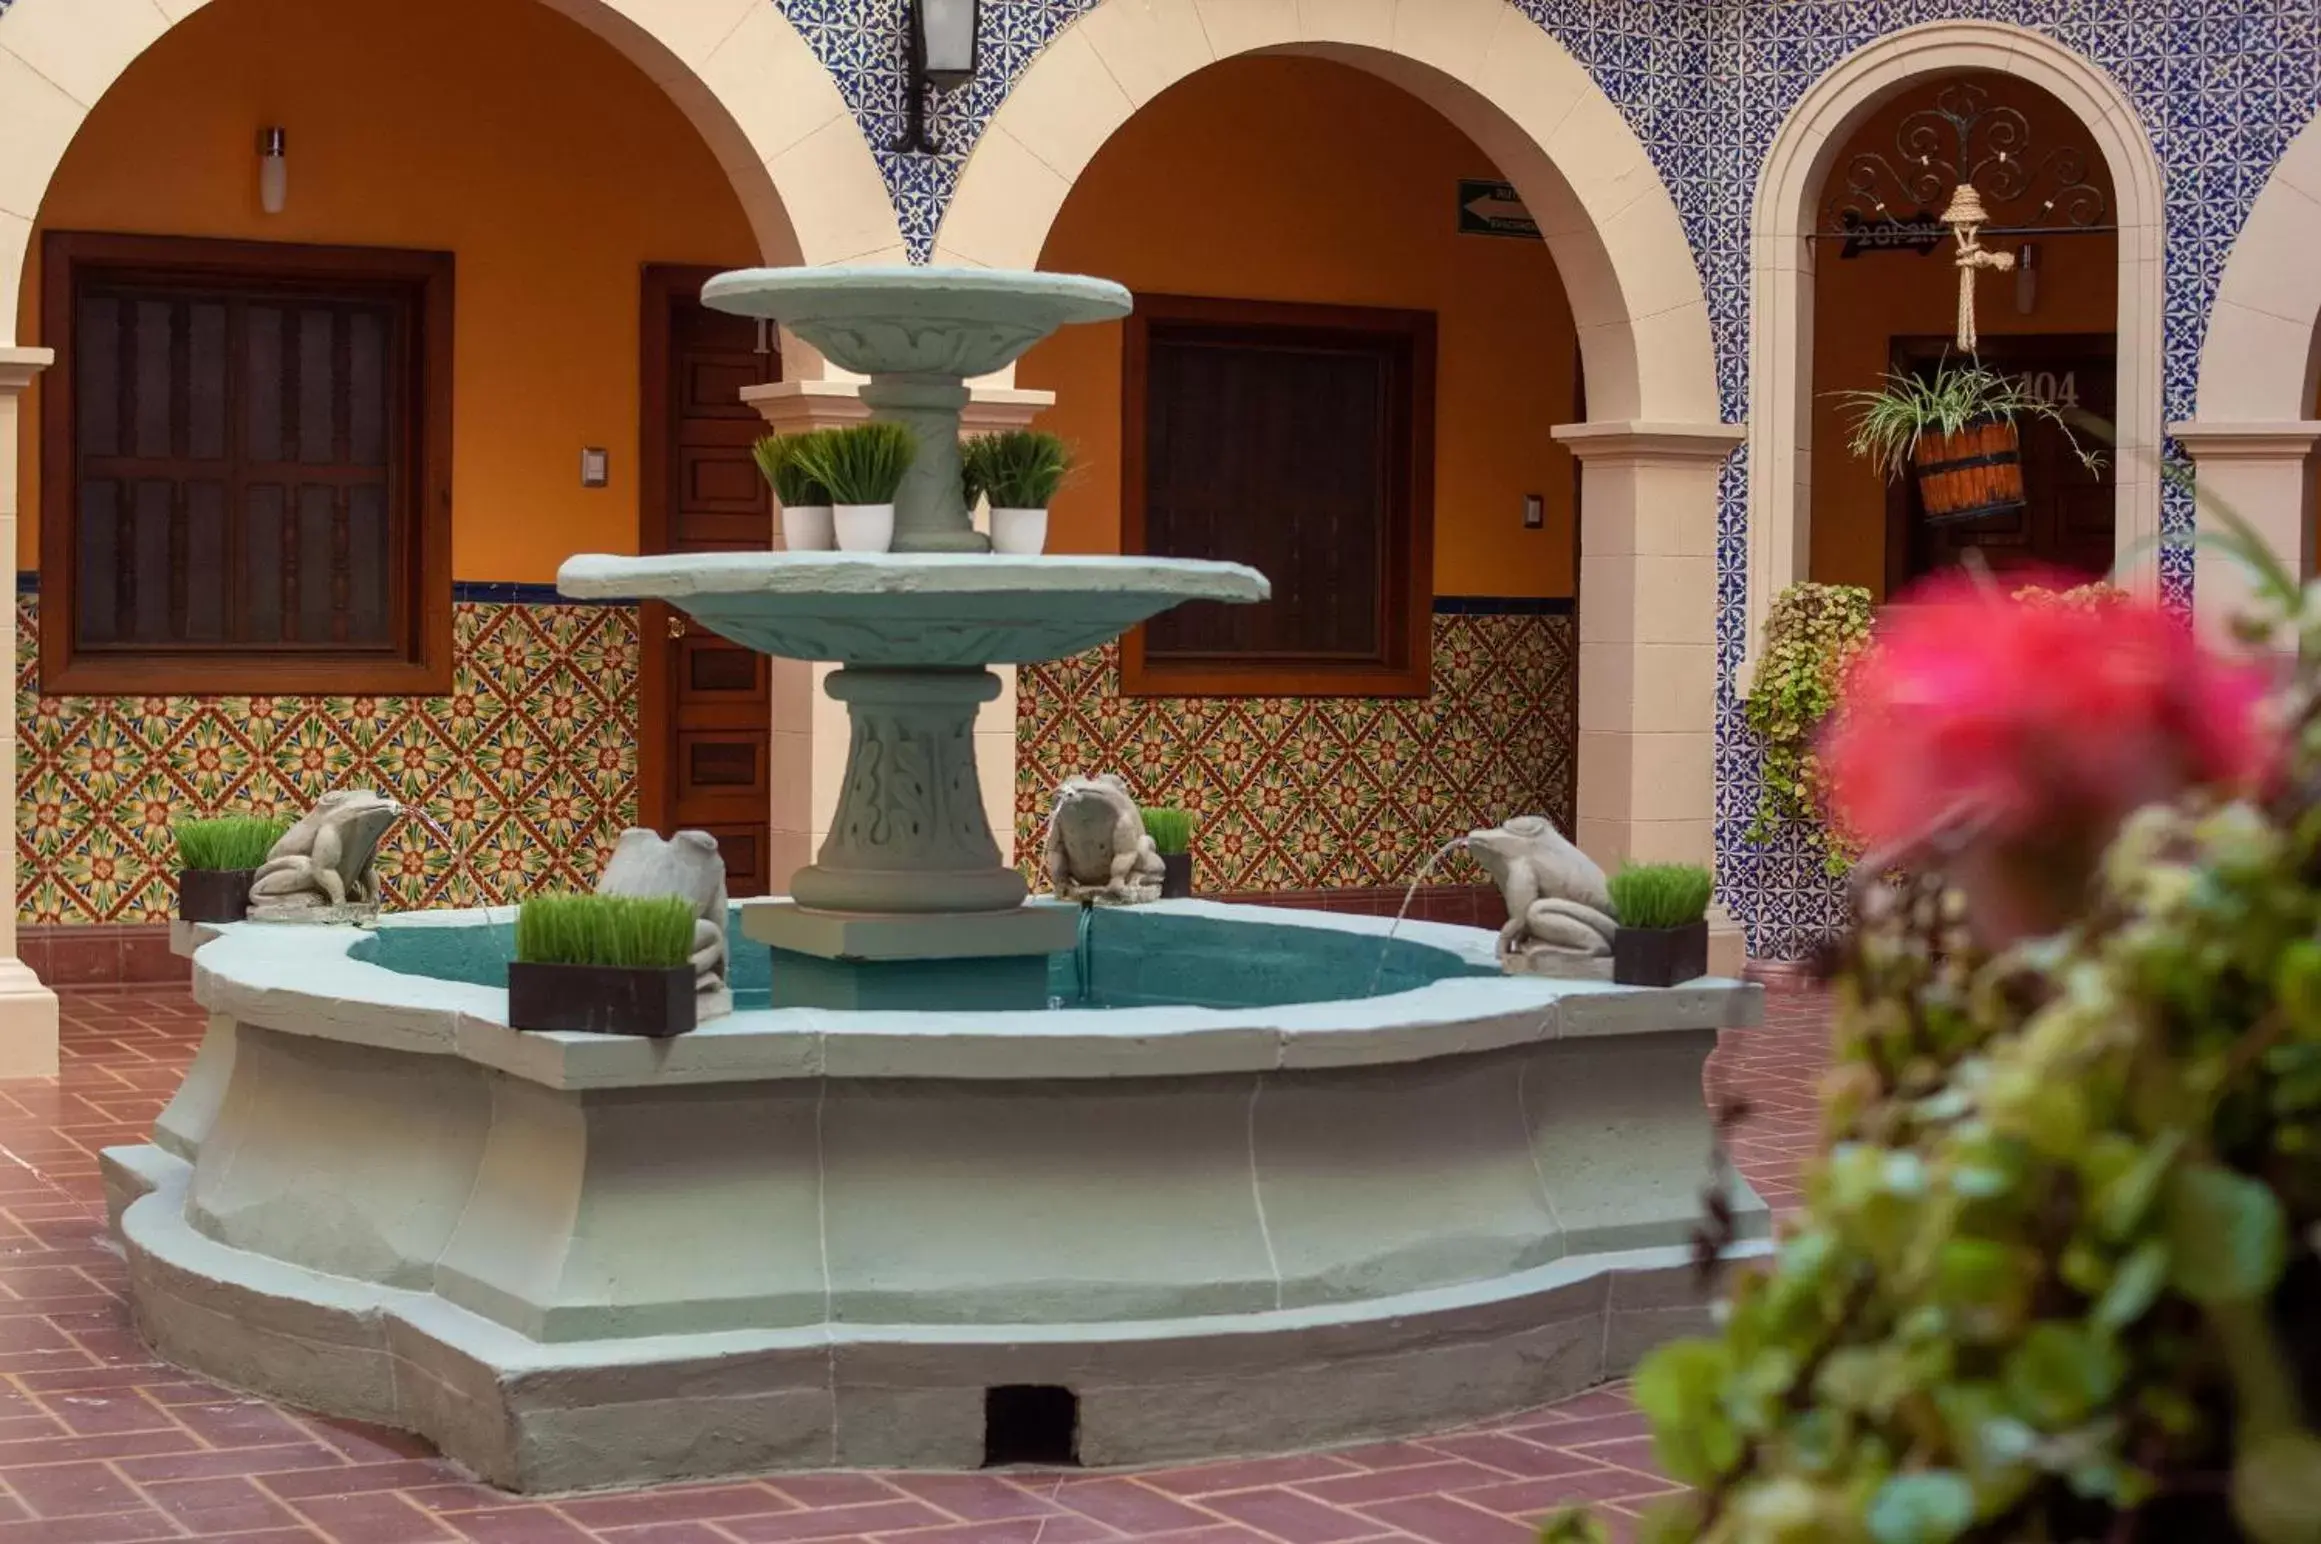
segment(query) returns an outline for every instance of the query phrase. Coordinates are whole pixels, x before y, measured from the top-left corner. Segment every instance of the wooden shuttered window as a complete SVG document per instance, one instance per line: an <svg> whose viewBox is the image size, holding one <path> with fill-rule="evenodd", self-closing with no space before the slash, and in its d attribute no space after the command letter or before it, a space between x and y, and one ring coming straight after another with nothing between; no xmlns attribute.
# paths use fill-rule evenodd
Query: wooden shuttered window
<svg viewBox="0 0 2321 1544"><path fill-rule="evenodd" d="M60 357L44 386L42 679L52 693L438 693L449 689L449 365L451 261L447 255L54 233L44 248L45 335Z"/></svg>
<svg viewBox="0 0 2321 1544"><path fill-rule="evenodd" d="M1123 537L1129 551L1247 562L1272 580L1273 599L1256 607L1198 603L1176 608L1131 635L1123 647L1124 686L1130 693L1252 696L1421 695L1427 690L1432 577L1434 317L1428 312L1143 296L1129 322L1124 357Z"/></svg>

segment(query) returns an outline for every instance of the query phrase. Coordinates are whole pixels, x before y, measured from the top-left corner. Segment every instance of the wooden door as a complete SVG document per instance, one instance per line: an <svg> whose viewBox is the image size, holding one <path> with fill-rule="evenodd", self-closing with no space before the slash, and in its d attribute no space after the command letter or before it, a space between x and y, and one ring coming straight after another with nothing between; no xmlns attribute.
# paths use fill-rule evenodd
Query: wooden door
<svg viewBox="0 0 2321 1544"><path fill-rule="evenodd" d="M2115 566L2114 458L2106 441L2074 426L2081 448L2104 454L2103 469L2092 473L2078 460L2062 428L2036 418L2021 426L2027 505L2015 514L1945 526L1926 525L1913 477L1894 483L1889 496L1888 571L1890 594L1916 578L1960 564L1970 550L1978 553L1994 572L2040 568L2099 580ZM1983 339L1980 355L1988 368L2028 378L2030 388L2070 418L2076 411L2110 423L2116 418L2116 354L2114 337L2106 335L2022 335ZM1893 368L1930 373L1952 339L1895 339Z"/></svg>
<svg viewBox="0 0 2321 1544"><path fill-rule="evenodd" d="M749 452L767 426L737 395L742 387L779 378L779 359L770 342L762 353L757 323L710 310L699 302L700 287L717 269L655 264L645 270L642 313L641 550L647 552L765 551L772 545L771 500ZM666 836L681 828L714 834L725 858L729 893L737 897L767 894L778 878L768 872L770 833L770 679L767 659L708 633L669 607L650 602L641 607L642 646L639 727L640 820Z"/></svg>

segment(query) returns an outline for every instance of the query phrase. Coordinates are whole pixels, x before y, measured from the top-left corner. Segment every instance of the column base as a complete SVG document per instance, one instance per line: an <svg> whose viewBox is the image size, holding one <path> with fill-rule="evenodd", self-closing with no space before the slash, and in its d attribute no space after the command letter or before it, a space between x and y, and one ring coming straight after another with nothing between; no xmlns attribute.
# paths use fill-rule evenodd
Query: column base
<svg viewBox="0 0 2321 1544"><path fill-rule="evenodd" d="M59 1012L57 996L19 958L0 959L0 1078L54 1077L59 1071Z"/></svg>

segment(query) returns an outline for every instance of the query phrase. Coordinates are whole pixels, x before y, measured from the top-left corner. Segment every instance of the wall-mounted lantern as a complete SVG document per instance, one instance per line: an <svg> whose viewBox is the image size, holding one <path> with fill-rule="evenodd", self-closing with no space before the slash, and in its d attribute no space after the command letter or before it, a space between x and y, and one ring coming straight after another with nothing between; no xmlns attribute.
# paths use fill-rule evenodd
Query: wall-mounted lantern
<svg viewBox="0 0 2321 1544"><path fill-rule="evenodd" d="M267 215L278 215L286 208L287 186L286 131L279 127L269 127L261 131L259 139L259 184L261 208Z"/></svg>
<svg viewBox="0 0 2321 1544"><path fill-rule="evenodd" d="M938 148L929 135L926 117L928 89L949 92L971 83L976 69L979 0L905 0L908 59L906 122L904 131L894 148L903 152L933 152Z"/></svg>

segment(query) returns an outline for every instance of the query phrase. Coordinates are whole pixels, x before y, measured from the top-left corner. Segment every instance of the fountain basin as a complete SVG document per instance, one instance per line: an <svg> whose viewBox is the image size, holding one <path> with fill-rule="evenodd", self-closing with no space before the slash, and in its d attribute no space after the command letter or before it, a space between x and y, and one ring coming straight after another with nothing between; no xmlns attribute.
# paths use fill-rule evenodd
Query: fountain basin
<svg viewBox="0 0 2321 1544"><path fill-rule="evenodd" d="M389 917L378 931L228 927L195 954L196 995L214 1014L208 1041L148 1146L108 1151L103 1162L139 1327L164 1355L209 1377L308 1407L416 1430L495 1484L544 1492L791 1467L974 1467L984 1458L986 1391L1033 1384L1072 1392L1084 1462L1137 1463L1259 1452L1429 1429L1550 1399L1622 1372L1652 1343L1703 1323L1687 1249L1710 1139L1700 1071L1719 1029L1757 1022L1760 989L1717 981L1666 991L1499 976L1482 931L1407 923L1380 959L1384 921L1183 902L1100 916L1087 1006L1035 1013L844 1013L746 1008L670 1043L512 1031L491 974L505 921L467 912ZM1743 1237L1766 1236L1763 1204L1742 1195ZM1375 970L1379 996L1313 1001L1364 984ZM1068 955L1054 966L1061 985L1088 973Z"/></svg>
<svg viewBox="0 0 2321 1544"><path fill-rule="evenodd" d="M842 368L867 375L907 374L970 377L998 372L1059 326L1116 319L1132 310L1131 293L1113 281L1081 275L937 266L861 267L837 266L745 269L720 274L705 284L701 298L711 309L780 321Z"/></svg>

